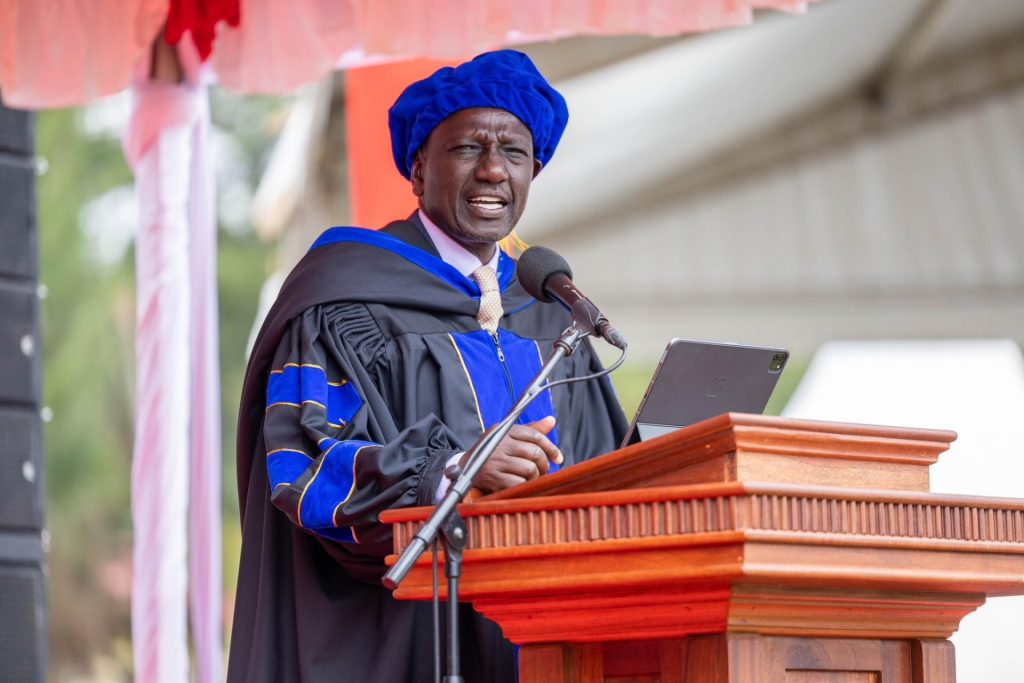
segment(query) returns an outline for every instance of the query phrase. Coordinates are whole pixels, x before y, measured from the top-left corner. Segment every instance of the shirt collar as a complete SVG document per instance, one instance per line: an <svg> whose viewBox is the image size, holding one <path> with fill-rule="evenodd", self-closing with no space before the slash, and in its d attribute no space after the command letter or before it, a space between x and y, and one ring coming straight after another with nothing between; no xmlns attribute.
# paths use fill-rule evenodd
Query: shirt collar
<svg viewBox="0 0 1024 683"><path fill-rule="evenodd" d="M454 267L468 278L482 263L479 259L432 222L423 211L419 209L418 214L441 259ZM486 265L497 271L499 259L499 249L496 248L492 257Z"/></svg>

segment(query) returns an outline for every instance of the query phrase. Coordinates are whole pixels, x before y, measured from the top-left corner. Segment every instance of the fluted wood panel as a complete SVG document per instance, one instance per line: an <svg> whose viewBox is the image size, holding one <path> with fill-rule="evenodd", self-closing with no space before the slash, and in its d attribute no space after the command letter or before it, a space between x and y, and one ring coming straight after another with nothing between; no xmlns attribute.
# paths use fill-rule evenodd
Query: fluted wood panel
<svg viewBox="0 0 1024 683"><path fill-rule="evenodd" d="M1024 513L1024 501L954 496L925 496L874 491L845 491L748 484L731 484L720 486L688 487L663 487L595 496L591 494L566 495L550 501L479 502L463 511L470 533L469 549L529 547L739 531L770 531L806 534L830 534L854 537L917 540L922 547L980 547L986 544L1006 544L1005 552L1024 553ZM394 523L396 551L401 551L422 523L423 509L388 513Z"/></svg>

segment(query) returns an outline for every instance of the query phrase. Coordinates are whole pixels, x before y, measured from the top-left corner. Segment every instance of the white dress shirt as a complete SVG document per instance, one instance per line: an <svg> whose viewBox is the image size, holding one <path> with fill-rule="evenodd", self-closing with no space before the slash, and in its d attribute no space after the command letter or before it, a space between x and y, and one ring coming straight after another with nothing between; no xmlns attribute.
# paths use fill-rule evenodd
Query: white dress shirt
<svg viewBox="0 0 1024 683"><path fill-rule="evenodd" d="M488 265L497 272L499 256L499 250L496 244L492 258L485 264L480 261L477 256L469 251L432 222L423 211L419 209L418 214L430 238L438 252L442 260L453 266L469 279L472 272L482 265Z"/></svg>

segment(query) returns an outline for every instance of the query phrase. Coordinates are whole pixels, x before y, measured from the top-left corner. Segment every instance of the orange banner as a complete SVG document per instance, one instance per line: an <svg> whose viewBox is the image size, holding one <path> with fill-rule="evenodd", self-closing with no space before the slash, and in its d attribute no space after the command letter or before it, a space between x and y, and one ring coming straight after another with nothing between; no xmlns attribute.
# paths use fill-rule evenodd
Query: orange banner
<svg viewBox="0 0 1024 683"><path fill-rule="evenodd" d="M435 60L414 60L382 65L350 69L346 74L346 110L349 180L353 225L371 228L378 228L393 220L407 217L417 206L409 182L400 175L393 162L387 119L387 111L408 84L425 77L449 63Z"/></svg>

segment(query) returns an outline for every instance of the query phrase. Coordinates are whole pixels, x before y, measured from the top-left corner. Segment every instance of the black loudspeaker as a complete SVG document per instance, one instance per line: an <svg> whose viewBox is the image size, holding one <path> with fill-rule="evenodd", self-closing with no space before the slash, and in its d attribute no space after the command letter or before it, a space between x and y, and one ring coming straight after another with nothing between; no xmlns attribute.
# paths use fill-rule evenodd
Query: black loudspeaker
<svg viewBox="0 0 1024 683"><path fill-rule="evenodd" d="M37 273L34 184L35 180L34 162L30 156L20 156L0 148L0 276L23 279L36 279Z"/></svg>
<svg viewBox="0 0 1024 683"><path fill-rule="evenodd" d="M39 355L42 350L38 340L36 316L38 308L38 300L34 281L20 282L0 276L0 406L13 404L39 408ZM0 527L4 523L0 517Z"/></svg>
<svg viewBox="0 0 1024 683"><path fill-rule="evenodd" d="M33 131L34 121L31 114L23 111L8 109L0 101L0 151L6 151L27 158L31 158L34 152L34 135Z"/></svg>
<svg viewBox="0 0 1024 683"><path fill-rule="evenodd" d="M46 600L43 539L44 519L43 461L40 410L41 396L41 351L38 320L38 249L35 212L35 172L32 113L9 110L0 105L0 683L42 683L46 678Z"/></svg>
<svg viewBox="0 0 1024 683"><path fill-rule="evenodd" d="M35 558L25 556L23 564L7 559L0 566L0 642L0 680L4 683L44 683L46 675L45 607L46 601L41 552L37 550ZM12 552L11 544L4 541L4 535L0 535L0 552L7 554Z"/></svg>
<svg viewBox="0 0 1024 683"><path fill-rule="evenodd" d="M20 531L29 532L38 537L42 530L44 519L44 493L41 485L43 469L40 422L34 411L0 406L0 482L4 482L0 503L0 531Z"/></svg>

